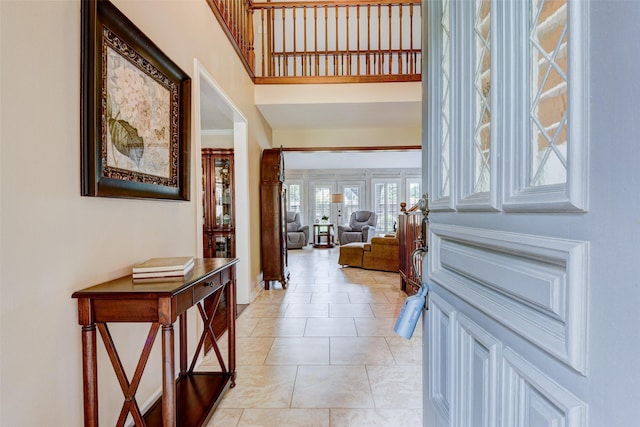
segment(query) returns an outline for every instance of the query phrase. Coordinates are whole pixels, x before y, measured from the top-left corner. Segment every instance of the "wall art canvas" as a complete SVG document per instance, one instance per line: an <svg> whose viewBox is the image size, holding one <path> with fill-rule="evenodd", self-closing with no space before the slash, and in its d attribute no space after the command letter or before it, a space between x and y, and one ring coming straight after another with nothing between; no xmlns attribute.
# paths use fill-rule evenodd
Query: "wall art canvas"
<svg viewBox="0 0 640 427"><path fill-rule="evenodd" d="M147 198L189 200L189 181L190 78L165 55L130 21L108 1L99 0L82 2L82 29L83 33L82 66L83 75L82 88L82 194L88 196Z"/></svg>

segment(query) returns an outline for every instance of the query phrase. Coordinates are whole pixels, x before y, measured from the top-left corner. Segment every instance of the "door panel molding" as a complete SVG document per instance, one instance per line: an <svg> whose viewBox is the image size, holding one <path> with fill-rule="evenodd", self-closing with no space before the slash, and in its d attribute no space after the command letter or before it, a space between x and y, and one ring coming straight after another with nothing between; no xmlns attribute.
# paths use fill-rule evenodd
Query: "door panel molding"
<svg viewBox="0 0 640 427"><path fill-rule="evenodd" d="M500 379L500 364L502 349L502 344L493 336L463 314L459 314L457 325L455 357L457 362L456 371L456 385L453 416L453 425L460 427L489 427L496 426L498 422L498 409L500 405L500 393L499 389Z"/></svg>
<svg viewBox="0 0 640 427"><path fill-rule="evenodd" d="M456 313L453 307L431 290L429 295L429 334L428 338L429 342L429 394L436 409L446 424L450 426L450 415L454 389L454 371L452 362L457 346L455 337L456 321Z"/></svg>
<svg viewBox="0 0 640 427"><path fill-rule="evenodd" d="M528 427L536 425L560 425L568 427L587 427L587 405L536 368L513 350L507 347L503 350L502 401L502 427Z"/></svg>
<svg viewBox="0 0 640 427"><path fill-rule="evenodd" d="M586 375L587 329L587 292L588 242L570 240L432 223L429 230L430 253L428 259L429 277L443 287L493 318L582 374Z"/></svg>

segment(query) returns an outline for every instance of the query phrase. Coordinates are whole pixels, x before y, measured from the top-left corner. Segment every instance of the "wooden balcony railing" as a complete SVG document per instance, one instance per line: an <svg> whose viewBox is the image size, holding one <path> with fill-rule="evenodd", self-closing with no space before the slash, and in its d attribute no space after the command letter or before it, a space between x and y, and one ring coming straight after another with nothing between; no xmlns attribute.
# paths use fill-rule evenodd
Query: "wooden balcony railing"
<svg viewBox="0 0 640 427"><path fill-rule="evenodd" d="M421 0L318 1L258 2L253 3L248 0L206 0L209 4L235 46L254 82L267 84L280 83L364 82L397 81L420 81L422 53L421 48ZM254 41L255 33L260 39Z"/></svg>

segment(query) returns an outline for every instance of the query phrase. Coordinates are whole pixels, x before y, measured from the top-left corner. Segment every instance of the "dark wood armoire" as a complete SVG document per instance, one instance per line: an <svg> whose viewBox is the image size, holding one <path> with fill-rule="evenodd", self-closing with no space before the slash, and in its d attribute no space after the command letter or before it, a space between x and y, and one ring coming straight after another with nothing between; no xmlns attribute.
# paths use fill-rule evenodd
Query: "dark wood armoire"
<svg viewBox="0 0 640 427"><path fill-rule="evenodd" d="M286 226L286 191L283 153L281 149L268 149L263 151L261 166L261 254L264 285L268 291L271 281L279 281L285 289L289 278L287 251Z"/></svg>

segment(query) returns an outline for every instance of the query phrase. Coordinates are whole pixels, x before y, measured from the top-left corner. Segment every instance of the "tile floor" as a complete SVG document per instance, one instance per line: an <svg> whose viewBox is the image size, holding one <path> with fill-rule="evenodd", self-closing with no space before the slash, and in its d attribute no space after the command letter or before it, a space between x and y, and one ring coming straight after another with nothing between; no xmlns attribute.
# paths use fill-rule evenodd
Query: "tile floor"
<svg viewBox="0 0 640 427"><path fill-rule="evenodd" d="M393 325L406 295L399 290L399 274L346 267L342 269L337 263L339 248L315 249L309 246L301 250L289 250L290 283L286 290L279 288L262 291L237 319L237 385L226 394L207 427L244 427L248 426L281 427L379 427L422 427L422 332L419 325L411 341L400 337L393 332ZM201 367L216 366L215 358L207 356Z"/></svg>

